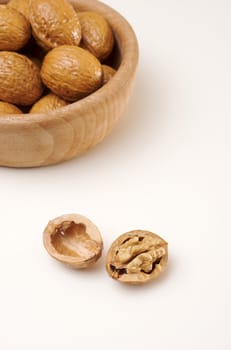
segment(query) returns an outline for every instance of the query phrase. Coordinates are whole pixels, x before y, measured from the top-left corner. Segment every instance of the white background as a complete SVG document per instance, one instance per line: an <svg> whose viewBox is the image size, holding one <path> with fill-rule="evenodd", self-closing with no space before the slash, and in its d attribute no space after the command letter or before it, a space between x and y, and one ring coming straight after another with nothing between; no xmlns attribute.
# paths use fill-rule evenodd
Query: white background
<svg viewBox="0 0 231 350"><path fill-rule="evenodd" d="M0 348L4 350L79 349L120 349L231 350L230 322L231 306L230 258L231 234L230 218L231 178L230 154L231 112L231 4L229 0L141 0L104 0L127 18L136 31L140 46L140 61L135 90L128 109L111 136L93 150L79 158L56 166L33 169L18 169L0 168L0 209L1 217L0 280ZM131 287L122 285L108 277L104 269L105 253L114 239L123 232L138 228L151 230L163 236L169 243L170 258L168 271L153 283L142 287ZM87 271L75 271L68 269L49 257L42 244L42 232L48 221L61 214L75 212L87 216L99 227L104 238L104 257L94 269Z"/></svg>

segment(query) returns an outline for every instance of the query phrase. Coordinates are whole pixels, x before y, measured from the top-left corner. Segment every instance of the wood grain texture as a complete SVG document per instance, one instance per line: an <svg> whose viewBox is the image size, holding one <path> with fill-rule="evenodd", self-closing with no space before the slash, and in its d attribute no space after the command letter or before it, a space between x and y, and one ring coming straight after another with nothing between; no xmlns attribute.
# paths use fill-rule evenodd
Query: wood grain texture
<svg viewBox="0 0 231 350"><path fill-rule="evenodd" d="M58 163L75 157L87 151L103 140L112 130L123 113L127 105L132 92L138 60L138 49L137 40L133 30L126 20L114 10L102 3L95 0L71 0L70 2L77 10L84 11L95 11L103 15L109 22L114 32L117 44L113 61L114 65L120 64L118 70L113 78L106 85L87 97L77 102L71 104L58 110L52 111L46 114L26 114L20 118L16 116L8 115L0 118L0 165L12 167L30 167L43 166ZM4 0L0 3L7 3Z"/></svg>

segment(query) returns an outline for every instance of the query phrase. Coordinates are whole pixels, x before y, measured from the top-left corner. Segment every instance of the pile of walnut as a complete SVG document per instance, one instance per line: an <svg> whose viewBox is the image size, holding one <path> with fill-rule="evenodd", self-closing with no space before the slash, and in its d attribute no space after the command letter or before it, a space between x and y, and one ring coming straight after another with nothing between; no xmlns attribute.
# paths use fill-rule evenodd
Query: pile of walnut
<svg viewBox="0 0 231 350"><path fill-rule="evenodd" d="M114 36L109 24L101 15L93 12L76 12L72 5L64 0L10 0L7 5L0 5L0 114L17 114L25 112L36 113L45 113L53 109L61 107L85 97L98 89L107 82L116 73L113 68L102 63L112 52L114 45Z"/></svg>

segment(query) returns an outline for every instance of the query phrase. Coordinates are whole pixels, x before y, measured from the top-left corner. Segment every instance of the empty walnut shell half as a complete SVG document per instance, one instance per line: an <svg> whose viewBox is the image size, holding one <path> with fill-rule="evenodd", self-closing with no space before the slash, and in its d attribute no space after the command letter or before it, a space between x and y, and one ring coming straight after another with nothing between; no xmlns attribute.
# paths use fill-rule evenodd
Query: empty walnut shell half
<svg viewBox="0 0 231 350"><path fill-rule="evenodd" d="M111 277L121 282L133 284L143 284L153 279L166 269L168 258L168 246L167 242L157 235L148 231L136 230L124 234L117 238L109 249L106 259L106 270Z"/></svg>
<svg viewBox="0 0 231 350"><path fill-rule="evenodd" d="M66 215L63 215L54 219L49 222L44 231L43 238L45 248L52 257L63 263L78 269L86 268L92 265L100 258L103 247L103 243L101 235L97 227L88 219L82 215L74 214L70 214Z"/></svg>

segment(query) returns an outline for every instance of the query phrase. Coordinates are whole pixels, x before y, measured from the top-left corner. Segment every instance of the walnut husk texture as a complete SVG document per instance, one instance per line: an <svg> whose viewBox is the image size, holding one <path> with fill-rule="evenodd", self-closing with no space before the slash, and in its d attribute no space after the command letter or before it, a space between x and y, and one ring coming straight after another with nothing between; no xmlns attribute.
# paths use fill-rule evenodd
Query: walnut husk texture
<svg viewBox="0 0 231 350"><path fill-rule="evenodd" d="M116 71L115 69L107 65L102 65L103 73L103 84L105 84L115 75Z"/></svg>
<svg viewBox="0 0 231 350"><path fill-rule="evenodd" d="M9 7L6 5L0 5L0 50L11 51L16 51L22 48L27 43L31 36L31 26L28 20L19 12L13 8Z"/></svg>
<svg viewBox="0 0 231 350"><path fill-rule="evenodd" d="M22 112L19 108L12 104L6 102L0 101L0 116L4 115L13 114L22 114Z"/></svg>
<svg viewBox="0 0 231 350"><path fill-rule="evenodd" d="M112 51L114 44L114 38L112 30L109 24L105 18L99 14L89 11L84 12L79 12L79 19L81 24L82 32L82 43L83 47L87 49L96 57L101 61L105 59L109 56Z"/></svg>
<svg viewBox="0 0 231 350"><path fill-rule="evenodd" d="M111 277L121 282L132 284L142 284L152 280L165 270L167 266L168 256L168 244L159 236L149 231L135 230L122 235L114 241L107 254L106 261L106 270Z"/></svg>
<svg viewBox="0 0 231 350"><path fill-rule="evenodd" d="M101 63L91 53L79 47L67 45L62 45L50 51L46 56L43 62L41 70L41 76L44 83L52 92L67 101L76 101L88 95L98 89L102 85L103 79L103 73Z"/></svg>
<svg viewBox="0 0 231 350"><path fill-rule="evenodd" d="M30 59L23 55L13 52L6 51L2 51L0 54L0 100L14 104L19 105L27 106L33 104L41 95L43 91L43 88L40 76L39 69Z"/></svg>
<svg viewBox="0 0 231 350"><path fill-rule="evenodd" d="M56 47L60 45L79 45L81 38L81 28L79 20L78 15L74 9L71 4L64 0L31 0L29 6L29 15L34 35L40 45L44 48L50 49Z"/></svg>
<svg viewBox="0 0 231 350"><path fill-rule="evenodd" d="M28 21L29 21L29 1L31 0L10 0L7 4L9 7L13 8L25 16Z"/></svg>
<svg viewBox="0 0 231 350"><path fill-rule="evenodd" d="M68 102L64 100L52 93L50 93L45 96L44 96L33 105L30 111L30 113L46 113L61 107L63 107L69 104Z"/></svg>

